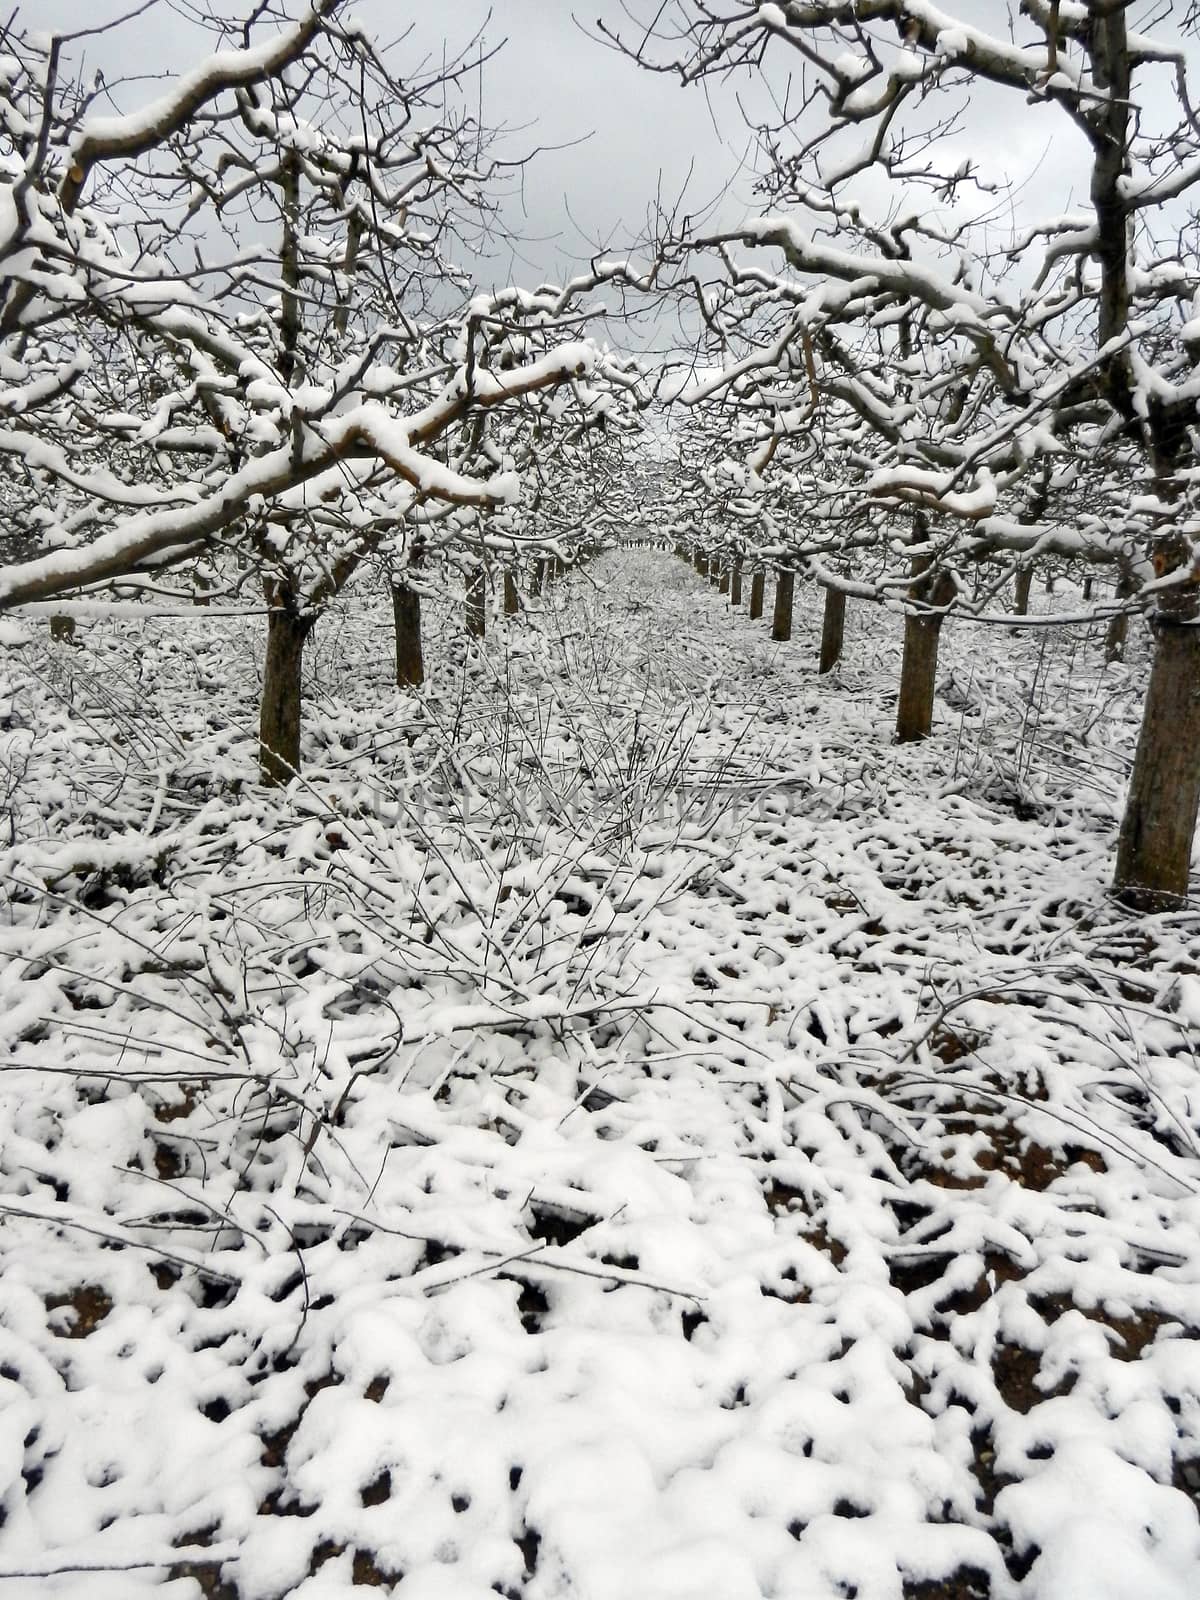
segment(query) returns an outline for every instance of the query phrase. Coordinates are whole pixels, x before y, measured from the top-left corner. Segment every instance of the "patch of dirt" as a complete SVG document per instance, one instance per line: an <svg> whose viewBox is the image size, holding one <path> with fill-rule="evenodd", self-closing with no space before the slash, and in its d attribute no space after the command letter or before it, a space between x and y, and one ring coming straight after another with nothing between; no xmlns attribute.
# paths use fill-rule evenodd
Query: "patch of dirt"
<svg viewBox="0 0 1200 1600"><path fill-rule="evenodd" d="M1067 1394L1074 1386L1077 1377L1071 1372L1053 1390L1039 1387L1036 1381L1041 1365L1041 1355L1020 1345L998 1342L993 1356L992 1367L996 1387L1005 1403L1013 1410L1026 1415L1038 1404L1050 1398Z"/></svg>
<svg viewBox="0 0 1200 1600"><path fill-rule="evenodd" d="M191 1578L197 1583L204 1600L240 1600L238 1588L233 1582L223 1580L221 1576L222 1563L215 1561L185 1561L172 1564L167 1571L169 1580ZM214 1543L219 1529L214 1525L179 1537L173 1541L177 1548L209 1546Z"/></svg>
<svg viewBox="0 0 1200 1600"><path fill-rule="evenodd" d="M364 1507L375 1506L385 1503L390 1499L392 1488L391 1471L386 1468L360 1490L360 1502Z"/></svg>
<svg viewBox="0 0 1200 1600"><path fill-rule="evenodd" d="M531 1209L532 1219L527 1226L531 1238L552 1246L563 1247L571 1243L596 1224L598 1219L587 1215L570 1213L564 1208L533 1205Z"/></svg>
<svg viewBox="0 0 1200 1600"><path fill-rule="evenodd" d="M1107 1169L1103 1158L1096 1152L1081 1146L1067 1145L1061 1151L1051 1149L1026 1136L1011 1122L1001 1121L988 1128L989 1147L978 1153L977 1162L981 1170L1003 1172L1020 1183L1023 1188L1035 1192L1044 1192L1074 1164L1081 1163L1095 1173L1102 1173Z"/></svg>
<svg viewBox="0 0 1200 1600"><path fill-rule="evenodd" d="M69 1320L57 1319L59 1337L71 1339L82 1339L91 1335L113 1310L113 1301L101 1287L93 1284L83 1285L68 1293L46 1297L45 1304L48 1313L67 1307L73 1314Z"/></svg>
<svg viewBox="0 0 1200 1600"><path fill-rule="evenodd" d="M392 1589L401 1583L404 1575L401 1571L393 1571L379 1565L374 1553L367 1549L355 1548L352 1560L351 1582L353 1586Z"/></svg>
<svg viewBox="0 0 1200 1600"><path fill-rule="evenodd" d="M535 1529L525 1527L515 1541L523 1557L526 1580L532 1578L536 1572L538 1564L541 1540L541 1534Z"/></svg>
<svg viewBox="0 0 1200 1600"><path fill-rule="evenodd" d="M990 1577L985 1570L971 1566L962 1566L945 1578L934 1580L905 1579L902 1590L903 1600L990 1600L992 1590Z"/></svg>
<svg viewBox="0 0 1200 1600"><path fill-rule="evenodd" d="M823 1219L812 1217L802 1231L802 1237L817 1250L828 1257L835 1268L840 1268L846 1258L847 1250L842 1241L830 1234Z"/></svg>

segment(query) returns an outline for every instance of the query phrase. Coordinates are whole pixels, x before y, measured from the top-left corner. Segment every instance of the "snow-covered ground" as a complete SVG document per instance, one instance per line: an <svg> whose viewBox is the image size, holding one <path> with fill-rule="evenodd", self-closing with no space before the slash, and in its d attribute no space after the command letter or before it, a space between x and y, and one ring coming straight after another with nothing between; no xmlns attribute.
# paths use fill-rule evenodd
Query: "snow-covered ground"
<svg viewBox="0 0 1200 1600"><path fill-rule="evenodd" d="M1101 668L1096 639L948 627L935 738L916 748L891 746L899 619L852 606L847 660L829 680L815 677L817 596L799 591L797 638L777 647L677 561L638 553L604 558L468 655L449 612L435 611L426 692L390 689L386 609L359 602L313 638L304 781L282 796L254 785L254 623L221 617L80 625L81 645L31 643L5 659L0 772L7 794L0 935L0 1597L326 1600L374 1585L410 1600L982 1600L1192 1600L1200 1590L1200 917L1130 918L1104 896L1142 666Z"/></svg>

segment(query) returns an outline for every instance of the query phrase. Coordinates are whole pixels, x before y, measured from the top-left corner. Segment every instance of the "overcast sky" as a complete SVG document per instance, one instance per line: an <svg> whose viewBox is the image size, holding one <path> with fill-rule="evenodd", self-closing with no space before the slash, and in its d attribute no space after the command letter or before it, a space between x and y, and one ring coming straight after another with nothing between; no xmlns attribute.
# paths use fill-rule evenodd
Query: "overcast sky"
<svg viewBox="0 0 1200 1600"><path fill-rule="evenodd" d="M703 92L682 93L673 82L650 74L585 35L574 21L571 5L555 0L500 0L492 7L480 0L361 0L353 9L380 42L412 29L393 57L403 66L457 52L481 31L486 42L503 46L484 69L482 111L485 124L511 129L507 154L542 147L520 193L513 195L506 221L523 239L483 268L505 282L556 278L599 247L619 251L642 232L657 190L674 200L692 177L688 202L698 209L722 189L748 140L735 111L725 118L728 144L718 135ZM119 52L106 39L87 42L91 62L104 65L107 76L185 68L204 47L188 29L165 3L121 30ZM28 26L66 31L127 13L133 0L25 0L21 14ZM118 91L121 110L153 97L155 85L126 84ZM588 16L605 6L586 0ZM749 182L742 184L743 212L749 197Z"/></svg>
<svg viewBox="0 0 1200 1600"><path fill-rule="evenodd" d="M633 32L617 0L463 0L359 0L353 9L380 42L408 33L395 58L403 64L455 52L480 32L487 42L504 46L484 70L484 121L513 129L513 149L542 145L517 216L531 240L527 253L539 266L586 255L595 242L616 245L640 232L657 189L673 200L689 181L688 204L696 209L717 197L747 152L750 140L733 95L718 88L680 87L675 78L648 73L585 33L598 15ZM185 68L204 45L167 0L119 30L119 49L100 39L85 46L110 76ZM1007 172L1028 171L1045 150L1053 119L1035 113L997 121L995 141L970 153ZM19 14L29 26L67 30L90 26L130 11L135 0L23 0ZM1009 0L947 0L946 10L1006 34ZM154 85L127 85L119 92L123 110L154 94ZM743 206L751 200L749 180L735 187ZM225 0L220 9L236 15L237 5ZM786 55L777 51L774 64L786 67Z"/></svg>
<svg viewBox="0 0 1200 1600"><path fill-rule="evenodd" d="M475 266L483 287L561 278L596 249L620 253L642 232L657 192L673 203L686 188L686 210L695 213L721 196L719 216L733 225L753 203L750 173L742 166L751 142L731 90L682 89L672 77L651 74L589 37L576 22L571 0L420 0L360 0L354 11L381 42L412 29L394 58L404 66L459 50L481 29L487 42L504 46L483 71L483 122L511 129L510 153L543 146L520 193L512 195L504 220L520 241ZM1045 104L1020 105L1012 93L981 86L974 95L969 129L947 153L973 159L987 176L1023 184L1013 206L1000 207L997 229L1086 203L1082 143L1061 115ZM183 22L169 0L161 0L149 12L120 30L118 49L109 38L87 42L92 64L104 65L107 76L186 69L204 49L203 40ZM27 25L62 31L91 26L129 11L135 0L24 0L20 14ZM1018 16L1017 0L944 0L944 10L1005 36L1011 25L1027 40L1032 24ZM599 14L615 27L625 19L620 0L579 0L579 16L590 23ZM127 83L117 93L121 110L131 109L157 92L154 83ZM776 50L772 74L779 83L789 59ZM632 0L632 7L654 14L653 0ZM743 80L739 91L753 103L755 89ZM223 0L220 10L237 13L236 0Z"/></svg>

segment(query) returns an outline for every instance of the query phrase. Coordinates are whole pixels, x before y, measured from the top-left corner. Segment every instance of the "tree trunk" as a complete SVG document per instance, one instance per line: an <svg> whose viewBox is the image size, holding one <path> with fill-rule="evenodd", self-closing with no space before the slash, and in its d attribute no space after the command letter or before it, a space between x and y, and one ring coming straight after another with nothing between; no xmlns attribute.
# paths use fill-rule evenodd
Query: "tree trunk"
<svg viewBox="0 0 1200 1600"><path fill-rule="evenodd" d="M1200 804L1200 629L1161 619L1154 622L1157 642L1127 802L1119 838L1114 888L1121 898L1142 909L1155 910L1182 899L1187 895L1193 838Z"/></svg>
<svg viewBox="0 0 1200 1600"><path fill-rule="evenodd" d="M203 565L198 564L193 573L193 587L192 604L199 607L208 607L211 602L211 592L216 588L216 580L213 574L205 570Z"/></svg>
<svg viewBox="0 0 1200 1600"><path fill-rule="evenodd" d="M1110 663L1124 660L1129 628L1129 612L1123 610L1110 617L1105 638L1105 662ZM1137 590L1137 580L1132 571L1123 567L1119 573L1116 589L1116 599L1121 600L1129 599Z"/></svg>
<svg viewBox="0 0 1200 1600"><path fill-rule="evenodd" d="M486 576L482 565L476 565L471 568L467 576L465 588L464 616L466 631L469 637L481 639L485 637L486 629Z"/></svg>
<svg viewBox="0 0 1200 1600"><path fill-rule="evenodd" d="M750 620L758 620L762 615L764 603L765 583L765 572L761 569L757 569L752 576L748 615Z"/></svg>
<svg viewBox="0 0 1200 1600"><path fill-rule="evenodd" d="M694 563L697 574L703 578L708 578L709 574L709 561L707 556L698 552L694 559Z"/></svg>
<svg viewBox="0 0 1200 1600"><path fill-rule="evenodd" d="M520 609L519 595L515 577L511 569L505 569L503 579L503 607L505 615L513 615L518 613Z"/></svg>
<svg viewBox="0 0 1200 1600"><path fill-rule="evenodd" d="M773 640L782 642L791 639L794 586L794 572L782 568L777 573L771 634Z"/></svg>
<svg viewBox="0 0 1200 1600"><path fill-rule="evenodd" d="M271 787L287 784L300 770L301 675L304 645L316 619L296 613L294 596L286 595L277 584L268 587L269 614L260 708L260 759L261 781Z"/></svg>
<svg viewBox="0 0 1200 1600"><path fill-rule="evenodd" d="M395 640L395 674L397 687L420 686L424 681L423 650L421 628L421 599L419 593L405 584L395 583L392 590Z"/></svg>
<svg viewBox="0 0 1200 1600"><path fill-rule="evenodd" d="M825 591L822 638L819 668L819 674L826 674L840 661L843 647L846 600L845 592L828 586Z"/></svg>
<svg viewBox="0 0 1200 1600"><path fill-rule="evenodd" d="M718 590L720 594L726 595L730 592L731 582L731 574L728 565L721 568L718 584Z"/></svg>
<svg viewBox="0 0 1200 1600"><path fill-rule="evenodd" d="M1015 581L1015 614L1021 616L1028 615L1033 577L1033 566L1027 566L1019 569L1016 574Z"/></svg>
<svg viewBox="0 0 1200 1600"><path fill-rule="evenodd" d="M1126 805L1120 831L1113 887L1119 898L1141 910L1155 911L1177 904L1187 896L1193 840L1200 803L1200 611L1200 581L1195 580L1163 595L1152 623L1156 645ZM1155 555L1155 574L1162 576L1190 558L1188 540L1180 537L1162 541Z"/></svg>
<svg viewBox="0 0 1200 1600"><path fill-rule="evenodd" d="M733 564L731 575L730 600L732 605L737 606L742 603L742 568L740 560Z"/></svg>
<svg viewBox="0 0 1200 1600"><path fill-rule="evenodd" d="M1084 579L1082 587L1082 598L1086 601L1090 601L1093 593L1093 577L1089 574Z"/></svg>
<svg viewBox="0 0 1200 1600"><path fill-rule="evenodd" d="M931 731L939 642L942 618L908 615L905 620L905 630L896 734L897 743L915 742L926 738Z"/></svg>
<svg viewBox="0 0 1200 1600"><path fill-rule="evenodd" d="M928 737L932 726L940 634L944 618L941 614L909 613L906 616L896 732L897 743L915 742ZM928 556L913 559L913 579L908 592L911 600L938 607L947 605L956 593L953 577L944 572L931 584L922 575L930 563Z"/></svg>

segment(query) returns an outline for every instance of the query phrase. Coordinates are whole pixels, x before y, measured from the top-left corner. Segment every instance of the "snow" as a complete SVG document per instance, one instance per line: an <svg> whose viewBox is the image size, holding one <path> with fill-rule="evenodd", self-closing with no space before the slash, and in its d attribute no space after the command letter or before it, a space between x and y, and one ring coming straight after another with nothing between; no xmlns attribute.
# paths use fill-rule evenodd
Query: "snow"
<svg viewBox="0 0 1200 1600"><path fill-rule="evenodd" d="M1044 653L1036 635L945 625L937 730L920 748L889 743L899 628L881 608L851 607L847 659L825 680L814 676L818 592L799 588L797 639L778 647L667 555L606 555L468 653L452 608L428 602L430 684L410 697L388 687L387 605L364 592L347 600L311 643L304 778L281 794L254 786L254 620L81 616L77 648L32 639L5 663L0 757L12 777L0 944L0 1266L0 1595L199 1597L221 1577L245 1600L347 1596L379 1580L407 1598L700 1596L896 1600L975 1568L996 1600L1184 1600L1200 1583L1200 1108L1193 1044L1200 999L1195 912L1131 923L1103 895L1146 664L1102 668L1095 638Z"/></svg>
<svg viewBox="0 0 1200 1600"><path fill-rule="evenodd" d="M966 480L963 475L935 472L927 469L906 467L878 469L868 480L868 493L879 498L909 499L935 507L957 517L976 519L986 518L995 509L998 494L996 482L985 469L980 469L977 482L971 486L955 487Z"/></svg>
<svg viewBox="0 0 1200 1600"><path fill-rule="evenodd" d="M898 261L831 247L809 233L797 218L782 214L770 214L744 222L737 232L748 244L770 244L782 249L793 267L802 271L832 276L858 286L858 292L872 282L924 300L929 306L944 313L954 309L957 326L981 329L988 320L1004 321L1010 316L1005 306L959 286L935 270L912 261Z"/></svg>
<svg viewBox="0 0 1200 1600"><path fill-rule="evenodd" d="M256 45L213 53L200 65L176 79L170 91L137 112L106 116L95 114L86 117L72 139L71 150L82 163L141 151L161 139L165 131L177 125L195 108L224 88L256 82L294 57L303 41L310 36L319 8L314 0L309 0L294 23Z"/></svg>
<svg viewBox="0 0 1200 1600"><path fill-rule="evenodd" d="M290 439L282 443L275 416L249 418L242 432L274 446L204 491L186 484L178 491L184 505L138 512L120 520L80 549L61 549L14 566L0 580L0 598L11 604L35 601L68 579L86 582L129 571L162 552L188 546L228 529L243 510L298 491L355 455L372 454L421 493L451 501L495 506L513 503L520 491L520 475L508 469L486 478L467 477L419 447L438 438L456 418L468 382L464 370L432 400L409 415L398 415L376 400L366 400L330 418L311 419L298 453ZM610 363L591 340L573 340L556 345L529 362L505 371L475 373L474 394L479 406L494 406L592 374ZM45 464L64 480L116 505L164 505L162 489L129 489L110 473L75 473L62 450L37 437L10 430L0 436L0 446L32 465ZM264 387L254 378L248 386L261 399L289 410L294 398L272 383ZM342 473L347 489L353 488L350 474Z"/></svg>
<svg viewBox="0 0 1200 1600"><path fill-rule="evenodd" d="M958 58L966 56L969 48L969 40L967 32L958 26L940 29L936 40L935 53L940 56L948 56Z"/></svg>
<svg viewBox="0 0 1200 1600"><path fill-rule="evenodd" d="M845 52L834 59L832 63L833 70L840 76L852 81L868 75L872 69L869 59L853 52Z"/></svg>

